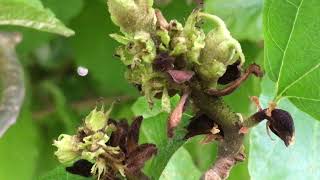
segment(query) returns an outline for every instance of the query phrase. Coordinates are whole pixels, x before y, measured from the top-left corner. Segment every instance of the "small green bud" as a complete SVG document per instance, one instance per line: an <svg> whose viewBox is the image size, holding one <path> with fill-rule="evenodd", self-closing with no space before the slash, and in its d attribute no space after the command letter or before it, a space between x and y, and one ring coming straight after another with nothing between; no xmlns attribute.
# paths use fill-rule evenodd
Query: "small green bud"
<svg viewBox="0 0 320 180"><path fill-rule="evenodd" d="M85 123L86 127L94 132L98 131L99 130L104 128L107 124L109 117L110 114L112 110L113 106L113 103L107 112L104 112L104 108L102 106L101 110L97 111L97 108L96 108L90 112L90 113L85 119Z"/></svg>
<svg viewBox="0 0 320 180"><path fill-rule="evenodd" d="M187 39L185 37L181 36L177 37L174 37L172 40L172 46L175 48L171 51L170 55L173 56L177 56L181 54L186 53L188 51L187 46Z"/></svg>
<svg viewBox="0 0 320 180"><path fill-rule="evenodd" d="M212 15L200 12L199 16L206 18L212 21L215 25L214 29L210 31L207 35L205 39L205 47L201 50L200 63L202 64L197 66L197 70L200 75L202 79L209 82L208 87L211 88L216 88L217 80L225 73L227 66L233 64L237 61L240 61L240 67L245 62L245 58L243 53L239 42L231 36L224 22L219 17Z"/></svg>
<svg viewBox="0 0 320 180"><path fill-rule="evenodd" d="M199 22L201 19L199 15L199 11L194 11L188 18L185 25L184 29L184 33L188 40L188 41L187 45L189 50L186 53L188 60L189 60L198 64L200 64L198 58L199 60L201 50L205 47L205 38L206 36L202 29L201 29L196 26Z"/></svg>
<svg viewBox="0 0 320 180"><path fill-rule="evenodd" d="M61 134L58 138L58 140L55 140L53 144L55 146L58 148L56 152L54 153L57 157L60 163L67 164L67 165L71 164L80 158L79 150L78 145L78 140L76 136L72 136L64 134Z"/></svg>
<svg viewBox="0 0 320 180"><path fill-rule="evenodd" d="M100 129L104 128L104 127L107 123L107 117L104 111L103 110L97 111L96 107L95 109L91 111L89 115L85 118L85 124L87 128L95 132L96 131L100 130Z"/></svg>
<svg viewBox="0 0 320 180"><path fill-rule="evenodd" d="M151 38L150 34L142 31L137 33L136 33L134 37L135 43L135 48L137 52L141 52L137 54L136 58L140 59L141 58L144 62L148 63L152 63L156 56L156 48L154 43L152 39Z"/></svg>
<svg viewBox="0 0 320 180"><path fill-rule="evenodd" d="M169 113L171 112L171 108L170 97L168 94L168 91L166 87L163 89L161 102L162 110Z"/></svg>
<svg viewBox="0 0 320 180"><path fill-rule="evenodd" d="M159 30L158 29L157 34L160 38L162 43L166 48L169 47L170 39L171 39L169 35L169 32L166 30L160 29L162 30Z"/></svg>
<svg viewBox="0 0 320 180"><path fill-rule="evenodd" d="M131 34L140 31L152 32L155 30L156 26L156 21L155 12L153 8L152 9L153 1L154 0L108 0L107 2L110 14L111 14L111 18L115 24L119 26L122 32L126 34L126 33Z"/></svg>

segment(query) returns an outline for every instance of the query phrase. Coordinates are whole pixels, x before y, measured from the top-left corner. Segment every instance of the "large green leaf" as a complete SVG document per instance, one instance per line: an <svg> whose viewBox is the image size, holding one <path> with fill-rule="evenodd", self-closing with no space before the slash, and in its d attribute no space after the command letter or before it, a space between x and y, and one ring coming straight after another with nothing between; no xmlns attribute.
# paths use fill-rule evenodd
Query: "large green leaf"
<svg viewBox="0 0 320 180"><path fill-rule="evenodd" d="M133 111L136 116L143 115L144 119L141 126L139 143L152 143L157 145L158 151L157 155L151 160L147 163L144 169L145 173L152 179L159 179L163 173L169 173L164 171L167 167L168 163L173 156L180 147L184 144L183 137L185 133L181 128L186 125L187 121L190 119L190 115L184 114L180 126L177 128L175 137L171 139L168 138L167 133L167 121L169 114L162 111L158 100L155 101L155 105L153 110L147 110L150 108L145 98L140 98L132 107ZM192 159L190 161L189 154L182 152L180 158L186 158L182 161L187 162L191 163L185 165L190 167L194 166ZM180 166L179 162L174 161L169 165L168 169L178 168L180 167L172 167L175 166ZM171 98L171 103L173 108L177 104L178 96L174 96L176 97ZM187 154L188 157L181 157ZM169 175L163 175L163 178ZM148 113L140 113L144 111ZM178 177L178 174L174 175Z"/></svg>
<svg viewBox="0 0 320 180"><path fill-rule="evenodd" d="M38 146L39 144L40 134L34 122L32 122L31 113L27 106L24 106L24 109L21 113L20 117L15 125L12 126L4 135L0 140L0 179L21 180L19 179L29 180L33 180L37 170L39 160L39 151Z"/></svg>
<svg viewBox="0 0 320 180"><path fill-rule="evenodd" d="M55 16L49 9L46 9L42 6L41 1L37 0L28 1L26 0L0 0L0 25L14 25L26 27L48 32L54 33L66 36L70 36L74 34L72 30L68 28L59 20Z"/></svg>
<svg viewBox="0 0 320 180"><path fill-rule="evenodd" d="M265 0L264 19L265 51L265 65L270 78L276 82L276 100L283 98L288 98L301 110L320 120L320 112L319 108L320 102L320 87L318 83L320 75L320 51L318 50L320 45L320 36L318 32L320 28L320 19L315 15L319 13L320 1L316 0L301 0L289 1Z"/></svg>
<svg viewBox="0 0 320 180"><path fill-rule="evenodd" d="M181 147L173 155L163 171L159 179L160 180L197 180L201 177L202 173L201 172L194 164L192 158L187 150L183 147Z"/></svg>
<svg viewBox="0 0 320 180"><path fill-rule="evenodd" d="M60 166L55 169L49 172L45 175L39 178L39 180L93 180L93 178L84 177L72 174L67 172L64 167Z"/></svg>
<svg viewBox="0 0 320 180"><path fill-rule="evenodd" d="M223 19L226 23L231 32L234 37L240 40L250 40L257 41L263 39L262 24L262 14L263 0L205 0L205 11L209 13L217 15Z"/></svg>
<svg viewBox="0 0 320 180"><path fill-rule="evenodd" d="M300 111L289 102L286 100L281 102L280 107L290 112L294 119L296 130L296 140L295 144L287 148L282 141L276 136L272 134L274 141L270 139L266 132L265 121L251 130L250 137L249 169L250 175L252 179L267 180L281 179L282 180L320 179L320 174L319 170L320 166L320 153L319 149L320 145L320 123L306 114ZM270 100L271 97L266 97L264 98Z"/></svg>

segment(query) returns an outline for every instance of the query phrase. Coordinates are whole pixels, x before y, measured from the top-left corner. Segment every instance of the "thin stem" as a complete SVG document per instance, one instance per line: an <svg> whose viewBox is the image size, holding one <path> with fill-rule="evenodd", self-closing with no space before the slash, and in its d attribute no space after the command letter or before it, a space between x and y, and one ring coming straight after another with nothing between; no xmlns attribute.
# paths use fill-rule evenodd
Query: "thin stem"
<svg viewBox="0 0 320 180"><path fill-rule="evenodd" d="M253 74L258 77L262 77L263 75L262 71L258 65L256 64L251 64L246 70L244 74L236 80L234 81L228 86L223 89L220 90L212 89L207 90L207 93L211 95L218 96L225 96L230 94L236 90L251 74Z"/></svg>

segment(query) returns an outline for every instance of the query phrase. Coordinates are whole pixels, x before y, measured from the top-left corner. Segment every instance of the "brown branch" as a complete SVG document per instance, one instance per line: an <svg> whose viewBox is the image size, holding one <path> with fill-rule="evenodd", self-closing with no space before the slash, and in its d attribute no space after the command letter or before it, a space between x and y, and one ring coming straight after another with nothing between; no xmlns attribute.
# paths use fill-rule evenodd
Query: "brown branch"
<svg viewBox="0 0 320 180"><path fill-rule="evenodd" d="M237 162L243 161L245 158L243 151L243 142L244 134L240 133L239 132L242 127L251 127L259 123L263 118L264 120L264 115L259 112L246 119L242 122L241 118L226 105L222 99L222 98L209 95L203 92L199 84L193 84L192 90L191 97L196 106L211 119L215 121L222 129L224 136L223 141L218 143L218 149L217 160L213 166L203 175L202 179L207 180L214 180L225 179L228 177L229 173L233 166L237 164Z"/></svg>
<svg viewBox="0 0 320 180"><path fill-rule="evenodd" d="M234 81L228 86L223 89L220 90L212 89L207 90L207 93L211 95L218 96L225 96L230 94L236 90L251 74L253 74L257 77L262 77L263 75L263 73L259 65L255 64L251 64L246 70L244 74L241 77Z"/></svg>

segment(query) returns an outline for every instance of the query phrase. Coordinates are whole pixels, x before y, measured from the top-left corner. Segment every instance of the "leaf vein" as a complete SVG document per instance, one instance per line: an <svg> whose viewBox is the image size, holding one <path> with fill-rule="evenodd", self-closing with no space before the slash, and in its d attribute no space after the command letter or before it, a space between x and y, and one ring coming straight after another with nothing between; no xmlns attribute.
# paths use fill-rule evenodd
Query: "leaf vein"
<svg viewBox="0 0 320 180"><path fill-rule="evenodd" d="M283 66L286 54L288 48L294 31L296 24L299 14L301 7L304 1L305 0L302 0L297 9L294 21L292 27L288 40L285 47L281 61L281 64L279 74L278 80L276 84L276 91L277 93L275 94L278 94L279 86L279 81L280 81L283 68ZM280 97L282 93L279 93L281 94L276 97Z"/></svg>
<svg viewBox="0 0 320 180"><path fill-rule="evenodd" d="M320 64L319 62L317 65L306 72L301 76L290 84L285 88L284 89L277 97L277 99L282 96L282 94L286 93L285 92L299 81L315 70L318 68L319 68Z"/></svg>

